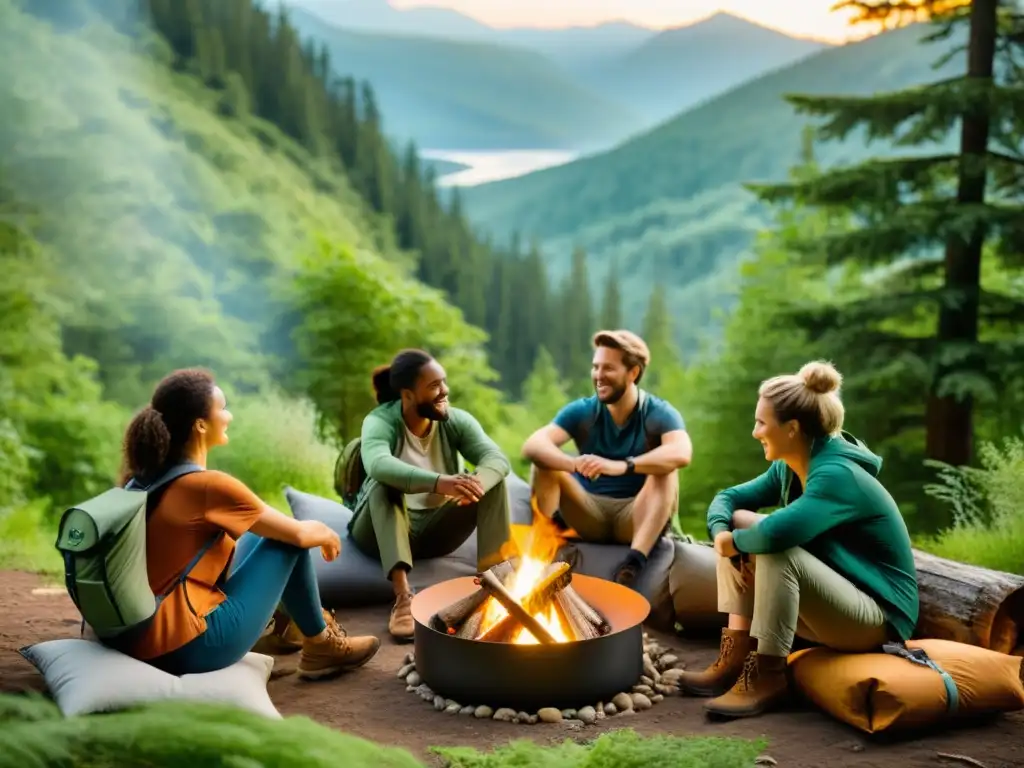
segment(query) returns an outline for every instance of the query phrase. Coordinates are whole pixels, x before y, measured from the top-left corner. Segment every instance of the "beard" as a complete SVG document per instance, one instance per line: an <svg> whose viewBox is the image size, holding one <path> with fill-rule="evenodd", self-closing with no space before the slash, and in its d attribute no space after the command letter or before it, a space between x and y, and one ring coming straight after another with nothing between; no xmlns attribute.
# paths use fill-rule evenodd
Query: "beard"
<svg viewBox="0 0 1024 768"><path fill-rule="evenodd" d="M594 384L595 392L600 402L607 405L614 404L618 402L625 394L627 390L626 385L617 386L611 383L604 384L612 389L606 396L602 397L598 391L598 386L596 382Z"/></svg>
<svg viewBox="0 0 1024 768"><path fill-rule="evenodd" d="M429 401L417 404L416 409L417 415L432 421L447 422L450 417L450 413L447 409L442 410L436 405L434 401Z"/></svg>

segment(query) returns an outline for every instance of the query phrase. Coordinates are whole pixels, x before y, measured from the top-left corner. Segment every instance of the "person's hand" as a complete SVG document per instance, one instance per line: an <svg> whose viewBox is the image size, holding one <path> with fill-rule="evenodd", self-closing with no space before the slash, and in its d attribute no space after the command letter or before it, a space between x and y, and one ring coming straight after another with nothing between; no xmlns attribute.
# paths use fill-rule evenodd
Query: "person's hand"
<svg viewBox="0 0 1024 768"><path fill-rule="evenodd" d="M575 462L575 471L593 481L601 476L620 476L626 473L626 465L624 461L614 461L598 456L586 454L578 457Z"/></svg>
<svg viewBox="0 0 1024 768"><path fill-rule="evenodd" d="M715 550L721 557L730 558L740 554L736 548L733 541L733 535L732 531L722 531L715 536L714 543Z"/></svg>
<svg viewBox="0 0 1024 768"><path fill-rule="evenodd" d="M309 520L302 523L306 528L306 539L310 548L319 547L325 561L330 562L337 558L340 553L341 547L340 536L328 526L320 521Z"/></svg>
<svg viewBox="0 0 1024 768"><path fill-rule="evenodd" d="M457 475L443 475L439 478L435 489L436 493L455 500L458 505L462 506L480 501L484 494L483 486L476 476L468 474L459 474Z"/></svg>

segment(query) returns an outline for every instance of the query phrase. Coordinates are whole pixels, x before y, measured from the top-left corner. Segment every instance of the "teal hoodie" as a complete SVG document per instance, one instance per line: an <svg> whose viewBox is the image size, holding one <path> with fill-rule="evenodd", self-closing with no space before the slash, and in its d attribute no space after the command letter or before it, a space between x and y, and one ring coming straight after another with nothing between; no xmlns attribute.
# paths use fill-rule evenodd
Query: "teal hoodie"
<svg viewBox="0 0 1024 768"><path fill-rule="evenodd" d="M805 549L874 598L885 613L890 625L902 641L910 638L919 618L919 599L915 565L908 529L894 500L877 478L883 461L851 434L844 432L839 436L814 441L806 487L801 494L800 481L783 461L775 461L764 474L748 482L717 493L707 513L708 532L712 539L720 532L730 530L733 511L739 509L755 511L767 507L781 507L751 528L733 531L733 543L740 552L757 555L780 552L797 546Z"/></svg>

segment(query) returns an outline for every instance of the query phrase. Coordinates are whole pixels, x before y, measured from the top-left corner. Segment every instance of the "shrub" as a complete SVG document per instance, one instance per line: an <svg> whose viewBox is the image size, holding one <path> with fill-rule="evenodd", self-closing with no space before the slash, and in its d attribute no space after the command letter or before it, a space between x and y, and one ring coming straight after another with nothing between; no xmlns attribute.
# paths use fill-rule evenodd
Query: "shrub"
<svg viewBox="0 0 1024 768"><path fill-rule="evenodd" d="M991 443L983 444L979 450L980 468L955 467L935 462L930 463L939 470L938 482L926 487L926 492L950 505L954 516L954 525L938 535L921 541L921 547L940 556L1007 572L1024 573L1024 439L1011 437L1001 447Z"/></svg>
<svg viewBox="0 0 1024 768"><path fill-rule="evenodd" d="M230 473L244 482L267 502L286 512L287 508L282 493L286 484L303 491L334 498L333 475L336 451L318 439L315 429L316 412L310 403L287 398L277 393L267 393L259 396L229 397L228 407L234 415L229 431L230 443L210 453L210 467Z"/></svg>

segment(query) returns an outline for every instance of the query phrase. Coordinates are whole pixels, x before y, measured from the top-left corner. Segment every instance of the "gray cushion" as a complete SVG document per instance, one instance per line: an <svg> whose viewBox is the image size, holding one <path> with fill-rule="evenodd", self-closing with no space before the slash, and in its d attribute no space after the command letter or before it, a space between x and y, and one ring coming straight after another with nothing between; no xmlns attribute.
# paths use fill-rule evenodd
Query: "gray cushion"
<svg viewBox="0 0 1024 768"><path fill-rule="evenodd" d="M234 665L218 671L177 677L96 642L82 639L58 639L20 648L20 653L39 670L59 709L66 717L117 710L158 701L174 699L199 700L232 705L279 720L281 715L271 701L266 687L274 664L273 657L250 652Z"/></svg>
<svg viewBox="0 0 1024 768"><path fill-rule="evenodd" d="M285 487L285 497L295 518L301 520L317 520L324 523L338 534L342 542L341 554L332 562L325 562L318 548L312 552L322 605L330 609L337 609L390 603L395 599L392 586L385 576L379 560L360 551L349 537L347 527L353 513L339 502ZM456 550L447 556L417 561L409 576L412 589L419 589L456 577L476 574L476 536L472 535Z"/></svg>

